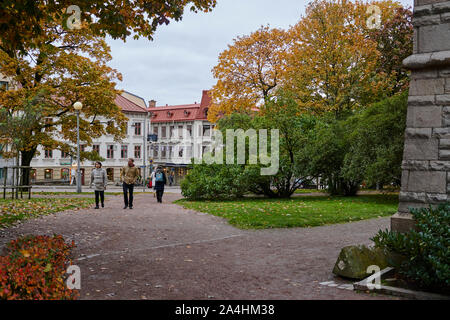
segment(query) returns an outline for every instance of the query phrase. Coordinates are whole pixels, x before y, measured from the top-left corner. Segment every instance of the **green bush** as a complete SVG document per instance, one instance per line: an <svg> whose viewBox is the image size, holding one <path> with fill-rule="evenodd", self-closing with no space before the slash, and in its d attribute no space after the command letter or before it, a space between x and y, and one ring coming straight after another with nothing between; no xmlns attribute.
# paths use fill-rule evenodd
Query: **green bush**
<svg viewBox="0 0 450 320"><path fill-rule="evenodd" d="M447 291L450 289L450 203L439 205L436 209L430 208L412 209L411 212L417 224L417 228L407 233L402 233L387 231L381 231L372 239L377 247L381 247L404 257L395 267L398 268L399 273L409 280L424 288L435 289Z"/></svg>
<svg viewBox="0 0 450 320"><path fill-rule="evenodd" d="M202 164L198 164L193 167L182 181L181 184L181 191L183 196L190 199L214 199L219 198L223 199L230 198L242 197L248 188L245 175L242 174L244 169L243 166L238 165Z"/></svg>

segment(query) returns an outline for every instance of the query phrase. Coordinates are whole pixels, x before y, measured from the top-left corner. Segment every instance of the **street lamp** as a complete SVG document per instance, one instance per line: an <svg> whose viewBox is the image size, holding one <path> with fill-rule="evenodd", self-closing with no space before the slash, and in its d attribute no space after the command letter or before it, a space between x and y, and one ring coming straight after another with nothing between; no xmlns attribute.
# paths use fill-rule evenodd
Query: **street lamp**
<svg viewBox="0 0 450 320"><path fill-rule="evenodd" d="M147 122L148 112L147 112L144 118L143 127L143 147L142 154L141 154L143 157L143 163L142 167L143 171L143 178L142 176L143 184L143 192L145 192L146 183L145 185L146 179L146 130ZM132 127L136 127L136 123L131 125Z"/></svg>
<svg viewBox="0 0 450 320"><path fill-rule="evenodd" d="M80 159L80 147L79 128L79 118L80 112L83 106L82 103L77 101L73 105L74 108L77 116L77 193L81 193L82 192L81 185L81 178Z"/></svg>

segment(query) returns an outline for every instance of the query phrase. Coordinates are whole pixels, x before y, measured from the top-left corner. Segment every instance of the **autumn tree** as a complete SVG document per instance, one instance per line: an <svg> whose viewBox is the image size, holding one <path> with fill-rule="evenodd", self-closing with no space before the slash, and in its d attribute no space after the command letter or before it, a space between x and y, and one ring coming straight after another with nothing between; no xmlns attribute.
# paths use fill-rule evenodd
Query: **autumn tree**
<svg viewBox="0 0 450 320"><path fill-rule="evenodd" d="M408 8L398 7L381 11L385 13L382 17L379 27L367 30L369 37L377 43L377 49L380 54L376 68L378 73L384 73L389 79L389 90L387 94L389 96L396 94L403 91L408 90L409 84L409 72L402 64L403 60L413 54L413 36L412 11Z"/></svg>
<svg viewBox="0 0 450 320"><path fill-rule="evenodd" d="M236 111L247 112L256 107L268 97L283 81L286 66L285 61L285 53L289 45L289 39L287 33L280 29L269 29L269 27L263 27L247 36L239 37L220 54L218 63L212 70L217 82L211 91L213 102L209 110L208 119L215 123L220 115L227 115Z"/></svg>
<svg viewBox="0 0 450 320"><path fill-rule="evenodd" d="M21 165L28 167L39 145L49 149L57 149L75 155L76 129L76 117L73 107L74 102L79 101L83 103L82 116L80 120L80 138L83 144L91 145L92 140L106 134L114 135L117 140L123 138L126 122L126 118L114 101L119 91L115 89L115 81L122 79L120 73L106 65L111 58L108 47L103 38L90 33L88 27L77 30L66 30L58 22L50 22L42 26L43 34L38 41L18 49L6 46L0 47L0 72L18 86L15 90L0 91L0 143L14 146L21 155ZM22 122L22 128L17 127Z"/></svg>
<svg viewBox="0 0 450 320"><path fill-rule="evenodd" d="M305 16L290 30L293 41L292 49L288 57L288 75L289 83L285 86L296 93L299 102L305 111L317 113L334 112L336 116L346 111L353 110L378 100L384 96L389 85L384 73L379 67L380 54L376 37L368 37L368 20L371 16L367 9L371 5L379 5L383 16L389 16L397 4L387 1L369 3L353 2L346 0L315 0L307 7Z"/></svg>
<svg viewBox="0 0 450 320"><path fill-rule="evenodd" d="M72 10L68 14L67 9L74 4L80 9L80 19L94 35L109 35L115 39L119 38L124 40L133 33L135 37L142 36L151 39L158 26L169 23L171 19L177 21L181 20L186 7L195 12L200 11L209 11L216 5L216 0L138 0L134 1L114 0L85 0L81 1L65 0L1 0L0 5L0 44L7 44L16 48L24 47L36 41L47 32L45 25L65 21L70 17L79 18Z"/></svg>

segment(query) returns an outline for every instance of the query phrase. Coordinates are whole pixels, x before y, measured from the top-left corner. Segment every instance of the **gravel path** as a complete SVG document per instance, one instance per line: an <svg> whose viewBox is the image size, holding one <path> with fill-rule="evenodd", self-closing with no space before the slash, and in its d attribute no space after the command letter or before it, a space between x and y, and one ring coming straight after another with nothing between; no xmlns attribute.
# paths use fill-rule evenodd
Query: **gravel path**
<svg viewBox="0 0 450 320"><path fill-rule="evenodd" d="M231 226L224 219L186 209L171 203L181 196L177 194L164 195L163 204L156 203L156 198L149 194L135 195L134 210L123 209L122 196L107 196L105 208L98 210L91 209L76 211L68 211L27 221L6 230L0 231L0 249L10 240L25 234L61 234L68 240L75 240L77 245L74 262L81 268L81 299L395 299L391 297L362 293L320 285L320 282L333 281L340 283L350 283L334 277L331 271L341 247L353 244L370 243L369 238L379 230L389 227L389 217L323 227L262 230L241 230Z"/></svg>

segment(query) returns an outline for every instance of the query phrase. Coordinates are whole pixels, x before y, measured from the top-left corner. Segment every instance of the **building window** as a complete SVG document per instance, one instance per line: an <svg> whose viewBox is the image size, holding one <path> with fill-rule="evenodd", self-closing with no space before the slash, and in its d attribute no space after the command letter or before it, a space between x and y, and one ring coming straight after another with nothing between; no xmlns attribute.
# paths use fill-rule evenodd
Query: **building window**
<svg viewBox="0 0 450 320"><path fill-rule="evenodd" d="M166 146L161 146L161 157L164 158L166 157Z"/></svg>
<svg viewBox="0 0 450 320"><path fill-rule="evenodd" d="M184 126L180 125L178 127L178 136L179 138L183 138L183 127Z"/></svg>
<svg viewBox="0 0 450 320"><path fill-rule="evenodd" d="M155 158L158 157L159 145L154 145L153 148L153 155Z"/></svg>
<svg viewBox="0 0 450 320"><path fill-rule="evenodd" d="M128 156L128 146L126 145L122 145L121 148L121 157L122 159L126 159Z"/></svg>
<svg viewBox="0 0 450 320"><path fill-rule="evenodd" d="M203 125L203 136L210 136L210 125Z"/></svg>
<svg viewBox="0 0 450 320"><path fill-rule="evenodd" d="M53 176L53 170L51 169L45 169L44 172L44 179L47 180L52 180Z"/></svg>
<svg viewBox="0 0 450 320"><path fill-rule="evenodd" d="M180 146L178 152L178 156L182 158L183 156L183 147Z"/></svg>
<svg viewBox="0 0 450 320"><path fill-rule="evenodd" d="M8 90L9 84L7 81L0 81L0 90Z"/></svg>
<svg viewBox="0 0 450 320"><path fill-rule="evenodd" d="M114 157L114 145L108 145L107 148L107 158L109 159L113 159Z"/></svg>
<svg viewBox="0 0 450 320"><path fill-rule="evenodd" d="M170 159L173 155L173 146L169 146L168 149L168 156Z"/></svg>
<svg viewBox="0 0 450 320"><path fill-rule="evenodd" d="M141 135L141 124L140 122L136 122L135 124L134 122L135 134L136 135Z"/></svg>
<svg viewBox="0 0 450 320"><path fill-rule="evenodd" d="M51 149L45 149L45 153L44 151L45 157L46 159L50 159L53 158L53 150Z"/></svg>
<svg viewBox="0 0 450 320"><path fill-rule="evenodd" d="M153 134L159 135L158 134L158 127L157 126L153 126Z"/></svg>
<svg viewBox="0 0 450 320"><path fill-rule="evenodd" d="M107 179L110 181L114 181L114 169L112 168L108 168L106 169Z"/></svg>
<svg viewBox="0 0 450 320"><path fill-rule="evenodd" d="M66 180L64 181L69 181L70 173L68 168L62 168L61 171L61 179Z"/></svg>
<svg viewBox="0 0 450 320"><path fill-rule="evenodd" d="M166 126L162 126L161 129L161 136L162 138L166 138L167 134L166 130L167 132Z"/></svg>
<svg viewBox="0 0 450 320"><path fill-rule="evenodd" d="M70 156L71 155L67 152L63 151L61 151L61 158L69 158Z"/></svg>
<svg viewBox="0 0 450 320"><path fill-rule="evenodd" d="M136 159L140 159L141 157L141 147L142 146L138 145L134 147L134 156Z"/></svg>
<svg viewBox="0 0 450 320"><path fill-rule="evenodd" d="M93 151L97 153L99 156L100 154L100 145L93 145L92 150Z"/></svg>
<svg viewBox="0 0 450 320"><path fill-rule="evenodd" d="M85 152L86 148L86 145L80 145L80 152Z"/></svg>
<svg viewBox="0 0 450 320"><path fill-rule="evenodd" d="M175 126L170 126L170 133L169 138L173 138L174 136Z"/></svg>
<svg viewBox="0 0 450 320"><path fill-rule="evenodd" d="M187 128L188 138L192 137L192 125L187 125Z"/></svg>

